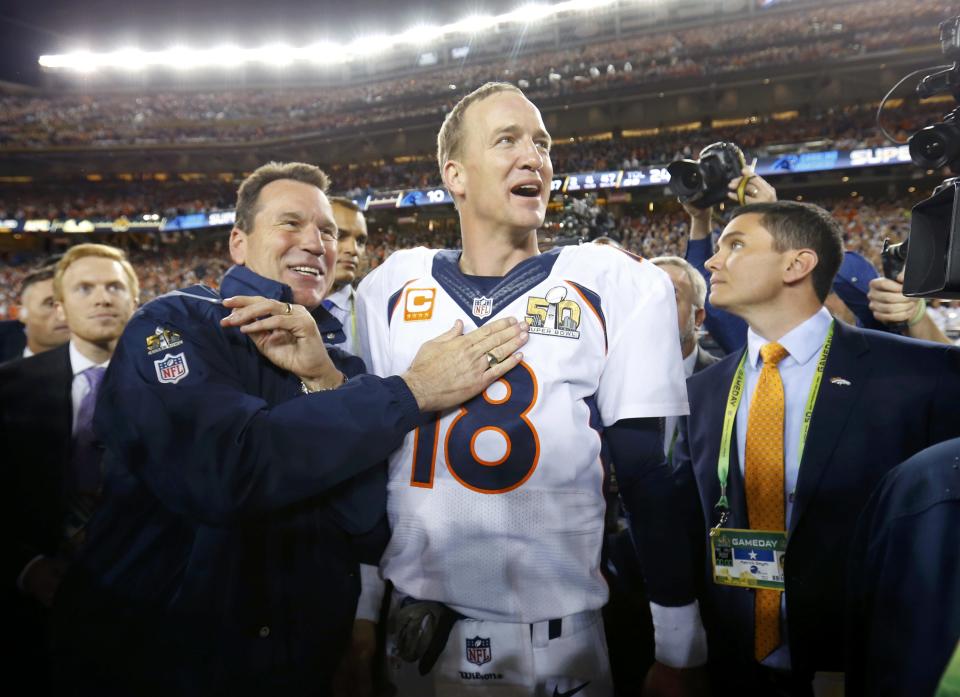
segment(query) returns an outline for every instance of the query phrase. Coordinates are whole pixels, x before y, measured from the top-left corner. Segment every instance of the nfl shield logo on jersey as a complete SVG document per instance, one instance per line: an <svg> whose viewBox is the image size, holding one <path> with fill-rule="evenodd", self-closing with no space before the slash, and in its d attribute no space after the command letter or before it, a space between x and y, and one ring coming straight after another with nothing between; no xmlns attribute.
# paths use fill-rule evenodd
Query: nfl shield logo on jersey
<svg viewBox="0 0 960 697"><path fill-rule="evenodd" d="M473 299L472 310L472 314L479 319L484 319L492 314L493 304L492 299L481 296L481 297Z"/></svg>
<svg viewBox="0 0 960 697"><path fill-rule="evenodd" d="M481 638L477 636L472 639L468 638L465 640L466 644L466 657L469 662L481 666L492 660L491 643L490 638Z"/></svg>
<svg viewBox="0 0 960 697"><path fill-rule="evenodd" d="M166 354L162 359L154 361L155 368L159 382L164 383L175 384L180 380L187 376L189 370L184 353L174 354L176 355Z"/></svg>

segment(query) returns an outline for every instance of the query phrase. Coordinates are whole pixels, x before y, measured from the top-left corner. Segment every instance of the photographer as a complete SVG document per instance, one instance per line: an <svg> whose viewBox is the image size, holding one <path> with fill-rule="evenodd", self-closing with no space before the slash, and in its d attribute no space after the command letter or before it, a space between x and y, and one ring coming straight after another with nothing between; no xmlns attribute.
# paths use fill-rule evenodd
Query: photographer
<svg viewBox="0 0 960 697"><path fill-rule="evenodd" d="M866 259L854 252L846 251L830 292L824 304L833 316L847 323L870 329L896 331L884 323L897 323L906 303L912 311L909 318L917 314L917 303L903 297L899 292L900 284L878 276L876 269ZM709 282L709 274L705 268L706 260L715 252L712 236L713 207L701 208L689 202L680 202L691 218L691 228L685 258L699 270ZM746 340L747 325L736 316L715 307L708 300L705 307L706 311L705 328L724 352L729 353L742 347ZM741 176L733 179L727 185L727 199L742 205L777 201L776 190L764 179L755 173L752 167L744 166L741 170ZM924 314L908 328L907 337L950 343L929 317Z"/></svg>
<svg viewBox="0 0 960 697"><path fill-rule="evenodd" d="M709 274L705 268L705 263L714 253L712 233L713 206L700 208L689 202L682 202L683 209L691 216L690 238L687 247L685 257L704 277L709 282ZM747 325L742 319L712 306L708 298L705 306L706 314L704 326L725 354L743 347L746 338ZM745 165L740 172L742 176L729 182L727 196L731 201L748 204L777 201L776 191L767 181L756 175L751 167ZM742 187L743 201L738 197Z"/></svg>
<svg viewBox="0 0 960 697"><path fill-rule="evenodd" d="M901 271L896 280L883 277L877 277L870 281L870 288L868 293L869 307L874 316L881 322L889 324L906 324L904 334L912 338L947 344L952 343L935 323L927 311L925 298L909 298L903 295L903 275Z"/></svg>

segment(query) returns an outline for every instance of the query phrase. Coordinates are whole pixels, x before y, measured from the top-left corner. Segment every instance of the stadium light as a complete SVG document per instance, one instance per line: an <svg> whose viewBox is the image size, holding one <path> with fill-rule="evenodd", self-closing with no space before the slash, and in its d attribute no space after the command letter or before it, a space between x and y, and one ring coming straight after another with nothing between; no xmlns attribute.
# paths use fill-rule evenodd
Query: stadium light
<svg viewBox="0 0 960 697"><path fill-rule="evenodd" d="M215 57L210 50L202 51L180 46L176 46L154 54L150 57L155 59L154 64L180 70L190 70L208 65L215 64L211 62Z"/></svg>
<svg viewBox="0 0 960 697"><path fill-rule="evenodd" d="M277 42L255 49L248 53L250 62L256 62L277 67L284 67L293 63L295 59L294 48L287 44Z"/></svg>
<svg viewBox="0 0 960 697"><path fill-rule="evenodd" d="M141 70L147 67L149 63L149 57L142 51L135 48L128 48L119 50L109 54L108 62L117 64L121 69L133 72Z"/></svg>
<svg viewBox="0 0 960 697"><path fill-rule="evenodd" d="M383 34L378 34L359 37L340 49L346 53L343 59L348 59L352 57L362 58L367 57L371 57L393 48L393 37Z"/></svg>
<svg viewBox="0 0 960 697"><path fill-rule="evenodd" d="M241 66L246 60L246 52L237 46L233 45L222 45L212 49L212 65L230 68Z"/></svg>
<svg viewBox="0 0 960 697"><path fill-rule="evenodd" d="M617 0L568 0L553 6L556 13L565 12L578 12L597 9L613 4Z"/></svg>
<svg viewBox="0 0 960 697"><path fill-rule="evenodd" d="M478 14L468 16L461 20L447 25L442 28L445 34L475 34L486 30L496 26L497 22L497 18L490 15L482 15Z"/></svg>
<svg viewBox="0 0 960 697"><path fill-rule="evenodd" d="M344 61L343 50L342 46L330 41L320 41L309 46L302 50L303 57L307 60L320 65L334 65Z"/></svg>
<svg viewBox="0 0 960 697"><path fill-rule="evenodd" d="M132 48L102 53L84 51L39 56L38 62L42 67L53 70L70 70L78 72L91 72L98 69L109 68L137 71L150 67L168 67L184 71L204 67L239 67L252 62L281 67L297 62L307 62L322 65L333 65L353 59L373 56L403 45L421 46L441 38L459 34L474 35L502 24L532 24L566 13L584 12L614 5L618 0L565 0L559 3L529 2L499 15L475 14L442 26L419 24L392 35L374 35L357 38L346 44L323 42L301 47L293 47L286 44L276 43L256 48L242 49L235 46L224 46L208 49L193 49L179 47L153 52Z"/></svg>
<svg viewBox="0 0 960 697"><path fill-rule="evenodd" d="M445 32L445 27L440 27L433 25L420 24L412 27L399 34L392 37L392 41L396 44L408 44L418 46L423 45L442 37Z"/></svg>
<svg viewBox="0 0 960 697"><path fill-rule="evenodd" d="M541 3L528 3L501 15L497 18L505 22L531 23L543 20L555 14L554 8L558 6L553 6Z"/></svg>

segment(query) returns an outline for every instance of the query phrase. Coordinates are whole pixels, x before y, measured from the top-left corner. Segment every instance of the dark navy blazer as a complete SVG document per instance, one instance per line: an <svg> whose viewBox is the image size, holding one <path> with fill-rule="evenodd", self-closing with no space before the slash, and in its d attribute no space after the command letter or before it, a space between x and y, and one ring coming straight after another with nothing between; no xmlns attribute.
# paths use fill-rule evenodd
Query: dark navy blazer
<svg viewBox="0 0 960 697"><path fill-rule="evenodd" d="M0 322L0 363L2 363L21 358L26 344L25 326L19 320L5 320Z"/></svg>
<svg viewBox="0 0 960 697"><path fill-rule="evenodd" d="M888 473L860 518L851 553L847 623L848 656L846 694L852 697L909 697L933 694L960 639L960 439L955 439L928 448Z"/></svg>
<svg viewBox="0 0 960 697"><path fill-rule="evenodd" d="M897 464L930 445L960 434L960 349L918 341L837 323L799 472L788 539L785 572L788 637L794 673L803 678L817 671L843 670L843 626L847 556L858 515L882 477ZM683 420L674 456L678 483L686 486L693 478L699 492L702 520L699 542L706 546L708 528L719 522L715 506L719 498L717 466L725 404L741 351L688 379L691 414ZM710 642L711 662L722 671L753 662L753 591L713 584L707 565L702 608ZM727 527L749 528L737 448L732 446L728 490L731 512Z"/></svg>

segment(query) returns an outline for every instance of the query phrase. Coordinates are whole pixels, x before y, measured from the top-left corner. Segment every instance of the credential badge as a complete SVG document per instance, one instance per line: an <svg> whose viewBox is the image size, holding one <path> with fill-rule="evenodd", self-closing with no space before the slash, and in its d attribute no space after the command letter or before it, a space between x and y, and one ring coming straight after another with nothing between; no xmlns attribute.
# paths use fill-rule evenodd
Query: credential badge
<svg viewBox="0 0 960 697"><path fill-rule="evenodd" d="M164 383L175 384L188 375L189 371L185 355L182 352L174 355L168 353L161 359L154 361L157 376L160 383Z"/></svg>
<svg viewBox="0 0 960 697"><path fill-rule="evenodd" d="M481 297L473 299L472 310L472 314L479 319L483 319L491 315L493 310L493 299L482 296Z"/></svg>

